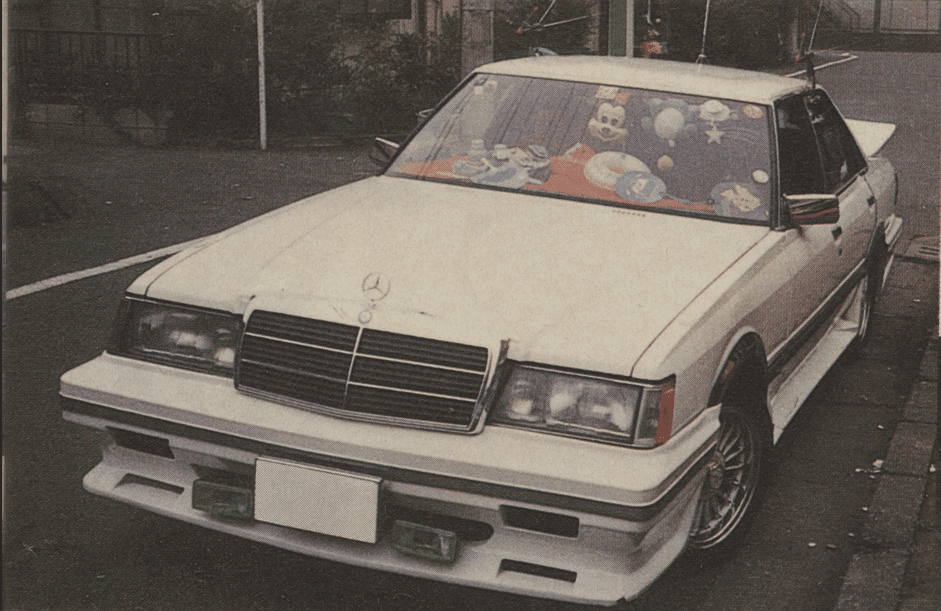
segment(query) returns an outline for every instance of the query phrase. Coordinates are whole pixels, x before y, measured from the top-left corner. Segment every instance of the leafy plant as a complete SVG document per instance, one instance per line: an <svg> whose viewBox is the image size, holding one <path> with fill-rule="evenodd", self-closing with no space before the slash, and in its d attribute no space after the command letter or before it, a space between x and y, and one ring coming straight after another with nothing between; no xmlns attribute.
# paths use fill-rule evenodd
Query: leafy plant
<svg viewBox="0 0 941 611"><path fill-rule="evenodd" d="M347 138L359 133L411 130L418 110L432 105L459 81L460 25L456 17L445 18L443 35L392 34L384 22L367 18L345 20L336 14L335 5L304 0L280 0L267 4L265 16L266 104L269 134L288 136L330 135ZM176 136L249 138L257 134L258 124L256 25L254 7L240 7L229 0L209 0L195 8L169 14L161 23L160 79L153 89L162 95L161 104L173 112L172 132ZM349 39L366 41L352 46Z"/></svg>
<svg viewBox="0 0 941 611"><path fill-rule="evenodd" d="M457 84L460 74L460 26L457 17L446 17L443 23L443 35L434 37L417 34L395 34L389 43L366 48L360 53L346 60L350 73L349 79L343 90L342 107L355 116L356 128L362 132L409 131L416 123L415 113L434 104Z"/></svg>
<svg viewBox="0 0 941 611"><path fill-rule="evenodd" d="M153 81L153 94L160 97L160 105L172 112L171 131L179 135L250 137L258 121L256 49L255 42L254 11L229 0L204 0L185 9L161 12L159 49L155 63L159 68Z"/></svg>

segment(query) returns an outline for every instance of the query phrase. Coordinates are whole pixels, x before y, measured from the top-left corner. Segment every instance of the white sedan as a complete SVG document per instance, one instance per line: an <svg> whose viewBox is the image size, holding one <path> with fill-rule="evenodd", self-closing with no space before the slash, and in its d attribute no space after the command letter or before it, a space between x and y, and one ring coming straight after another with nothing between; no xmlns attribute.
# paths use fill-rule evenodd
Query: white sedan
<svg viewBox="0 0 941 611"><path fill-rule="evenodd" d="M899 229L896 172L877 152L894 126L843 119L824 91L800 79L671 62L590 57L540 57L487 65L474 72L391 157L383 174L295 203L217 235L153 267L127 289L111 344L103 355L62 375L61 396L65 419L102 431L103 459L83 480L88 491L174 518L321 558L467 585L596 605L636 597L688 547L702 554L729 545L743 532L767 473L761 464L806 397L843 351L864 337L873 300L888 274Z"/></svg>

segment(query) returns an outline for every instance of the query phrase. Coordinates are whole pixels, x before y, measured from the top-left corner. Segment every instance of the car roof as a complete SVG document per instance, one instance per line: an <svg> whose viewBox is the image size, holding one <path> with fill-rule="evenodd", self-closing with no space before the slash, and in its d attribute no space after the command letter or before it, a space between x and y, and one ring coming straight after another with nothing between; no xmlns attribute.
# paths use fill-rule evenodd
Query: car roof
<svg viewBox="0 0 941 611"><path fill-rule="evenodd" d="M805 80L737 69L661 60L600 56L540 56L498 62L479 67L476 72L555 79L611 85L709 97L714 97L761 104L768 104L787 94L801 91L809 87Z"/></svg>

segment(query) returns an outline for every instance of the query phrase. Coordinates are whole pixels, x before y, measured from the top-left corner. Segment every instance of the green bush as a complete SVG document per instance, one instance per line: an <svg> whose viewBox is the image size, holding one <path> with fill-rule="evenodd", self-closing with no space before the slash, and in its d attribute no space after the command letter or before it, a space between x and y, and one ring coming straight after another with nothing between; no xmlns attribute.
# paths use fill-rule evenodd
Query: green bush
<svg viewBox="0 0 941 611"><path fill-rule="evenodd" d="M443 21L443 34L437 38L416 34L399 34L392 37L389 43L369 47L344 62L350 73L339 100L340 108L351 115L355 129L361 133L383 133L409 131L415 126L417 111L433 106L458 83L460 76L460 25L457 17L449 16Z"/></svg>
<svg viewBox="0 0 941 611"><path fill-rule="evenodd" d="M385 22L364 17L348 21L337 16L335 4L306 0L276 0L265 5L266 108L270 137L327 135L345 138L364 133L409 131L415 124L415 112L432 105L458 83L460 68L460 21L455 17L445 18L443 35L435 37L412 34L390 34ZM249 139L257 136L259 119L256 19L254 6L241 6L228 0L207 0L195 8L166 14L160 21L160 51L155 62L160 68L147 97L152 99L152 106L172 111L171 138L222 138ZM351 54L344 40L351 33L351 38L374 42Z"/></svg>
<svg viewBox="0 0 941 611"><path fill-rule="evenodd" d="M155 60L156 75L146 96L152 105L172 111L171 136L205 136L240 138L248 137L257 132L258 115L256 33L253 8L243 7L230 0L205 0L187 9L161 12L158 26L160 33L157 56Z"/></svg>
<svg viewBox="0 0 941 611"><path fill-rule="evenodd" d="M308 0L280 0L266 5L265 25L266 85L267 91L266 104L269 129L272 133L293 136L328 133L332 131L338 109L337 88L349 79L349 68L341 61L339 53L344 24L336 17L335 5ZM255 76L257 82L257 66Z"/></svg>

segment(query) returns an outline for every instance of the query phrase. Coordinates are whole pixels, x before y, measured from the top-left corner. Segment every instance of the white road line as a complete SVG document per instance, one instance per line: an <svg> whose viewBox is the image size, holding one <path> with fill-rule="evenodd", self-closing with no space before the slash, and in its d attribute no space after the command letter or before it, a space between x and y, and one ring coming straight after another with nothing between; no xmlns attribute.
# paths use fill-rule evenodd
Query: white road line
<svg viewBox="0 0 941 611"><path fill-rule="evenodd" d="M13 289L6 292L5 296L7 301L72 282L111 272L177 253L189 247L196 246L207 239L204 237L123 259L93 268L65 274Z"/></svg>
<svg viewBox="0 0 941 611"><path fill-rule="evenodd" d="M850 55L850 56L824 64L819 66L815 66L815 70L818 70L840 64L845 63L859 59L859 57L854 55ZM806 70L801 70L799 71L785 75L785 77L793 77L806 74Z"/></svg>

